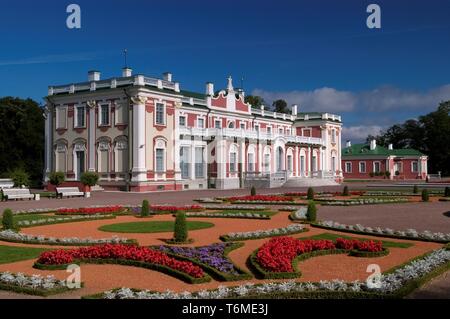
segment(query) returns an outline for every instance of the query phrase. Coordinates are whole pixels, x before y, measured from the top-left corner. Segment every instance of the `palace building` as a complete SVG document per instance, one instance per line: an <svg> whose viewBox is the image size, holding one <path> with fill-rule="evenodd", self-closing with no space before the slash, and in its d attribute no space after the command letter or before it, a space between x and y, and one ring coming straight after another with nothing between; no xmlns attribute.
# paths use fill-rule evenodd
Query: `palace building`
<svg viewBox="0 0 450 319"><path fill-rule="evenodd" d="M48 184L49 173L56 171L65 172L67 185L81 186L79 181L82 173L87 171L99 173L99 185L105 189L113 189L137 191L154 191L215 188L224 189L254 186L266 187L334 184L342 180L341 157L341 136L342 124L340 116L327 113L301 113L294 104L289 115L268 111L263 106L255 108L244 101L245 92L234 87L230 76L225 89L215 91L213 83L207 83L204 93L196 93L182 89L180 84L174 81L171 73L164 73L162 79L132 74L131 68L123 68L121 76L102 80L98 71L90 71L86 82L49 87L45 110L45 183Z"/></svg>
<svg viewBox="0 0 450 319"><path fill-rule="evenodd" d="M344 178L366 179L370 178L393 179L399 179L403 180L410 179L421 179L425 180L428 174L427 167L428 158L425 154L413 149L394 149L392 144L389 144L387 148L376 144L376 140L374 139L367 144L353 144L349 141L346 142L346 146L342 152L342 165L344 169Z"/></svg>

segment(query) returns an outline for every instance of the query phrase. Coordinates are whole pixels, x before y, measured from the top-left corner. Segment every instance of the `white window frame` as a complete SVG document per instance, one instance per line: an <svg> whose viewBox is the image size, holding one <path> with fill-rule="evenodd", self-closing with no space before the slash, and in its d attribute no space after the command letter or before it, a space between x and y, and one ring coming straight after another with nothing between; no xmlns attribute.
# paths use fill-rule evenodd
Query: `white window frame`
<svg viewBox="0 0 450 319"><path fill-rule="evenodd" d="M155 149L155 173L160 174L165 172L166 170L166 165L165 160L166 154L166 150L167 149L158 147L156 148ZM162 152L162 170L158 169L158 158L157 153L158 155L158 150L161 150Z"/></svg>
<svg viewBox="0 0 450 319"><path fill-rule="evenodd" d="M359 173L366 173L367 171L367 163L364 161L360 161L358 164ZM364 164L364 170L361 169L361 164Z"/></svg>
<svg viewBox="0 0 450 319"><path fill-rule="evenodd" d="M373 168L372 172L374 173L378 173L381 172L381 162L379 161L374 161L373 164ZM377 172L375 169L375 165L377 162L379 166L379 170Z"/></svg>
<svg viewBox="0 0 450 319"><path fill-rule="evenodd" d="M162 101L156 101L155 104L154 117L154 121L155 125L162 126L166 126L167 121L166 118L166 103ZM162 112L162 123L158 123L157 119L159 118L157 116L158 112L157 110L159 105L163 107Z"/></svg>
<svg viewBox="0 0 450 319"><path fill-rule="evenodd" d="M419 161L412 161L411 164L411 172L414 173L418 173L419 171ZM414 170L414 164L418 165L417 166L417 170Z"/></svg>
<svg viewBox="0 0 450 319"><path fill-rule="evenodd" d="M254 124L254 131L259 132L260 129L260 125L258 124Z"/></svg>
<svg viewBox="0 0 450 319"><path fill-rule="evenodd" d="M101 103L99 104L98 119L98 126L110 126L111 124L111 105L108 103ZM107 106L108 110L108 124L102 123L102 110L104 106Z"/></svg>
<svg viewBox="0 0 450 319"><path fill-rule="evenodd" d="M307 137L312 137L312 129L310 128L302 128L301 133L302 131L302 136L306 136L305 133L307 131L309 132L309 136Z"/></svg>
<svg viewBox="0 0 450 319"><path fill-rule="evenodd" d="M227 128L231 129L235 129L236 127L235 123L236 124L234 120L229 120L227 123Z"/></svg>
<svg viewBox="0 0 450 319"><path fill-rule="evenodd" d="M222 127L222 120L220 119L215 119L214 122L214 128L219 129L223 128ZM219 124L218 126L216 125L218 122Z"/></svg>
<svg viewBox="0 0 450 319"><path fill-rule="evenodd" d="M280 135L284 135L284 130L281 126L280 128L279 126L278 131Z"/></svg>
<svg viewBox="0 0 450 319"><path fill-rule="evenodd" d="M74 128L86 128L86 107L81 104L74 106ZM83 108L84 110L83 125L79 125L78 120L78 114L79 108Z"/></svg>
<svg viewBox="0 0 450 319"><path fill-rule="evenodd" d="M238 167L237 158L237 154L239 154L235 151L231 151L229 155L229 172L232 173L236 173L237 171L237 165ZM232 161L232 156L234 153L234 161ZM232 163L233 165L233 170L232 167Z"/></svg>
<svg viewBox="0 0 450 319"><path fill-rule="evenodd" d="M272 134L272 126L270 125L269 124L266 128L266 133L268 134Z"/></svg>
<svg viewBox="0 0 450 319"><path fill-rule="evenodd" d="M179 126L185 128L183 127L187 127L187 116L185 115L180 115L178 119L178 124ZM184 119L184 124L181 124L181 119Z"/></svg>
<svg viewBox="0 0 450 319"><path fill-rule="evenodd" d="M67 106L63 106L61 107L57 107L56 110L56 129L67 129L68 121L68 108ZM65 125L64 127L60 127L59 124L60 112L63 111L64 109L65 115Z"/></svg>
<svg viewBox="0 0 450 319"><path fill-rule="evenodd" d="M127 106L126 102L122 101L117 101L119 102L115 102L115 106L114 117L115 125L123 125L127 124L129 115L127 111ZM123 118L122 122L119 122L119 118L118 113L119 115L119 110L123 112L122 117Z"/></svg>
<svg viewBox="0 0 450 319"><path fill-rule="evenodd" d="M345 162L344 168L345 166L345 172L348 173L352 173L352 162ZM347 166L348 165L349 165L349 169L350 168L348 171Z"/></svg>
<svg viewBox="0 0 450 319"><path fill-rule="evenodd" d="M197 120L197 128L199 128L204 129L205 127L205 118L203 117L198 117ZM200 125L200 120L202 123L202 125Z"/></svg>
<svg viewBox="0 0 450 319"><path fill-rule="evenodd" d="M240 129L245 130L246 128L246 123L244 122L240 122L240 127L239 125Z"/></svg>

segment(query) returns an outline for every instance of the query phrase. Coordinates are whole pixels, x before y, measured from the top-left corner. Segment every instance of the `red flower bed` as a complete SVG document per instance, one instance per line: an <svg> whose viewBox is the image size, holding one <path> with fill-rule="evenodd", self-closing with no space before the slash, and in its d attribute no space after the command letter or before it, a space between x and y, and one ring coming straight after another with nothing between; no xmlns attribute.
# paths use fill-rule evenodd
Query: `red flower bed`
<svg viewBox="0 0 450 319"><path fill-rule="evenodd" d="M166 266L170 268L187 274L195 278L200 278L204 276L203 270L199 267L187 261L180 261L169 256L163 252L154 250L149 248L130 245L112 244L107 244L103 245L99 245L68 250L55 250L42 253L36 263L47 265L59 265L72 263L76 260L91 259L117 259L135 261L139 261Z"/></svg>
<svg viewBox="0 0 450 319"><path fill-rule="evenodd" d="M327 195L338 196L342 196L342 192L320 192L315 195L321 196L319 195ZM305 192L289 192L284 194L286 196L307 196L307 193ZM349 195L359 196L364 195L365 191L349 191Z"/></svg>
<svg viewBox="0 0 450 319"><path fill-rule="evenodd" d="M101 207L79 208L61 208L57 210L56 214L59 215L86 215L105 214L118 213L122 211L124 207L120 206L108 206L106 207Z"/></svg>
<svg viewBox="0 0 450 319"><path fill-rule="evenodd" d="M173 211L199 211L203 210L203 207L199 205L175 206L155 205L151 205L150 208L151 210L156 211L164 211L168 212Z"/></svg>
<svg viewBox="0 0 450 319"><path fill-rule="evenodd" d="M289 237L278 237L270 240L258 249L256 256L257 261L266 271L275 272L293 272L292 262L295 257L301 254L319 250L343 249L348 250L356 249L358 250L370 252L378 252L383 249L381 241L363 241L338 238L334 244L331 240L300 240Z"/></svg>
<svg viewBox="0 0 450 319"><path fill-rule="evenodd" d="M230 201L263 201L276 202L289 201L293 201L293 198L288 196L267 195L256 195L252 196L250 194L249 196L245 196L231 197L227 199Z"/></svg>

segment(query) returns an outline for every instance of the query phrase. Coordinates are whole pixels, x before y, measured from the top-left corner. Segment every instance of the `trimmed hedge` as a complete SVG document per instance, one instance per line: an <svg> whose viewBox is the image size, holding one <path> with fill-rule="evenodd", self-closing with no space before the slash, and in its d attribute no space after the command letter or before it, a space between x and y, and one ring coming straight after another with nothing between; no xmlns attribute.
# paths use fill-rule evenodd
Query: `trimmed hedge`
<svg viewBox="0 0 450 319"><path fill-rule="evenodd" d="M211 280L210 276L206 274L201 278L195 278L187 274L177 270L168 267L163 265L156 264L139 261L132 260L118 259L84 259L80 260L75 260L70 264L115 264L128 266L132 266L149 269L161 272L179 279L183 281L191 284L195 284L208 282ZM53 265L49 265L41 264L36 262L33 266L33 268L44 270L59 270L66 269L69 264Z"/></svg>
<svg viewBox="0 0 450 319"><path fill-rule="evenodd" d="M61 224L68 223L76 222L93 221L98 220L115 219L117 215L112 215L114 216L101 216L94 218L82 218L82 217L74 219L61 221L56 221L44 223L25 225L20 225L20 228L27 228L41 226L57 224ZM51 218L59 218L57 217L48 217ZM48 218L44 218L42 219L46 219Z"/></svg>
<svg viewBox="0 0 450 319"><path fill-rule="evenodd" d="M46 297L52 295L63 293L69 291L73 290L75 289L70 289L67 287L61 287L50 289L35 288L27 287L23 287L15 285L0 283L0 290L11 291L16 293L32 295ZM85 284L81 283L81 287L85 286L83 285Z"/></svg>
<svg viewBox="0 0 450 319"><path fill-rule="evenodd" d="M372 252L356 250L351 250L349 254L350 256L359 257L369 258L376 257L380 257L385 256L389 254L389 250L387 248L383 248L383 250L378 252Z"/></svg>

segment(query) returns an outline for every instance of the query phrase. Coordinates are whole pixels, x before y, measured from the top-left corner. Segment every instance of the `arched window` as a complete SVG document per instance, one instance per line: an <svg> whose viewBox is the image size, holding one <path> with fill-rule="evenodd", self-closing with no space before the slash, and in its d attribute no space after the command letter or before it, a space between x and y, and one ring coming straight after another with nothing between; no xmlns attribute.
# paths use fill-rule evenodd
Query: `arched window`
<svg viewBox="0 0 450 319"><path fill-rule="evenodd" d="M114 159L115 165L115 172L120 173L124 173L128 172L129 168L128 167L128 142L126 137L124 136L116 138L114 145L115 161Z"/></svg>
<svg viewBox="0 0 450 319"><path fill-rule="evenodd" d="M255 170L255 148L253 145L249 145L247 155L247 171L250 172L254 172Z"/></svg>
<svg viewBox="0 0 450 319"><path fill-rule="evenodd" d="M263 171L266 173L270 173L271 169L270 162L271 164L271 148L267 146L266 146L264 150L263 168Z"/></svg>
<svg viewBox="0 0 450 319"><path fill-rule="evenodd" d="M290 148L287 150L286 163L286 170L289 172L293 172L293 152L292 148Z"/></svg>
<svg viewBox="0 0 450 319"><path fill-rule="evenodd" d="M75 179L78 180L80 179L82 173L86 171L86 142L80 139L81 140L76 140L73 145L73 170L75 173Z"/></svg>
<svg viewBox="0 0 450 319"><path fill-rule="evenodd" d="M154 165L156 174L157 173L164 173L166 170L166 140L161 138L159 138L155 140L155 146L154 153L155 165Z"/></svg>
<svg viewBox="0 0 450 319"><path fill-rule="evenodd" d="M230 147L229 156L229 171L233 173L233 172L237 172L238 164L237 159L238 149L236 145L232 144Z"/></svg>
<svg viewBox="0 0 450 319"><path fill-rule="evenodd" d="M100 139L98 143L97 152L97 171L100 173L108 173L110 169L109 159L110 157L110 143L108 139Z"/></svg>
<svg viewBox="0 0 450 319"><path fill-rule="evenodd" d="M64 141L58 141L55 146L55 171L60 172L64 172L64 174L67 170L67 143Z"/></svg>
<svg viewBox="0 0 450 319"><path fill-rule="evenodd" d="M301 149L300 152L299 162L300 166L300 174L301 176L305 176L306 168L306 153L305 149Z"/></svg>
<svg viewBox="0 0 450 319"><path fill-rule="evenodd" d="M284 153L282 147L278 147L277 150L277 171L281 172L284 168Z"/></svg>
<svg viewBox="0 0 450 319"><path fill-rule="evenodd" d="M235 124L234 121L230 121L228 124L228 128L232 129L235 128Z"/></svg>

